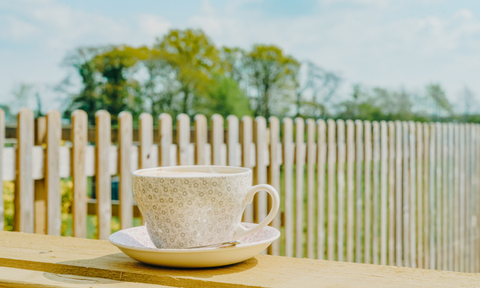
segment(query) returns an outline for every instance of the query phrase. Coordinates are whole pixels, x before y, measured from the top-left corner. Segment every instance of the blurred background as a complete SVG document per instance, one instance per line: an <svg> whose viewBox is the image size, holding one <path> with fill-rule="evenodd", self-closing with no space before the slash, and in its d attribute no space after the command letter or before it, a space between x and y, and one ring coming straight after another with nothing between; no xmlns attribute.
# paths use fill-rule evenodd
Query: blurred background
<svg viewBox="0 0 480 288"><path fill-rule="evenodd" d="M214 113L259 116L334 118L376 120L397 120L480 122L479 94L480 90L480 1L412 0L399 1L381 0L314 0L178 1L103 1L17 0L0 2L0 105L6 111L8 122L15 123L16 112L22 105L33 109L38 117L51 109L61 109L67 123L73 109L82 109L88 112L90 123L94 123L94 110L107 109L114 118L120 111L131 110L135 120L142 111L152 113L154 117L163 112L210 115Z"/></svg>

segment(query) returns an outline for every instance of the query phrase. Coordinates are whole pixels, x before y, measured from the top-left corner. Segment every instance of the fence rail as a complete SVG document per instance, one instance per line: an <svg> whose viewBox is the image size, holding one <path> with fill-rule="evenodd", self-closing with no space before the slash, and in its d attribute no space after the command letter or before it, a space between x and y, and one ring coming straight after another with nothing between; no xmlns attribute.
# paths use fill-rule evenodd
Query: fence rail
<svg viewBox="0 0 480 288"><path fill-rule="evenodd" d="M244 166L253 169L255 184L268 183L280 190L283 201L281 211L270 225L283 230L284 236L269 248L269 254L343 261L470 272L480 272L480 155L480 126L476 124L355 121L300 119L255 118L230 116L225 119L216 114L209 120L203 115L195 115L192 134L190 118L184 114L177 116L176 133L172 130L173 119L167 114L160 114L156 131L152 115L144 113L139 117L138 146L133 143L132 116L126 112L120 113L116 144L111 142L110 115L105 111L96 112L95 146L88 145L88 129L86 113L79 110L72 113L71 146L60 146L61 133L60 114L56 111L49 112L46 117L34 120L32 111L23 108L19 113L16 133L17 143L15 147L4 147L5 135L4 113L0 108L0 180L15 181L15 202L14 229L22 232L60 235L60 178L72 177L74 194L72 208L74 237L86 237L86 214L95 211L98 217L98 234L100 239L109 238L112 213L119 216L122 228L131 227L133 216L138 214L132 195L130 173L135 169L161 166L203 164ZM253 222L262 219L269 210L269 200L264 192L245 210L244 221ZM86 185L88 176L96 176L96 201L87 200ZM111 201L110 176L119 176L119 201ZM3 225L3 204L0 200L0 225Z"/></svg>

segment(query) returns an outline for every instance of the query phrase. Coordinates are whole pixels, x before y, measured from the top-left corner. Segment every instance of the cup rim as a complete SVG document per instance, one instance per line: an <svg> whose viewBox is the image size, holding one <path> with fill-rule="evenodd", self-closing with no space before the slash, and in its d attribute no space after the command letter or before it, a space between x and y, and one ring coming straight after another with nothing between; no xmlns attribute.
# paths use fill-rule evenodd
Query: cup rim
<svg viewBox="0 0 480 288"><path fill-rule="evenodd" d="M149 168L136 170L132 172L133 176L141 177L156 178L204 178L227 177L231 177L240 175L245 174L252 173L252 170L249 168L234 166L212 165L184 165L180 166L168 166ZM211 173L211 175L207 174L203 175L177 175L179 176L171 175L167 176L155 175L142 175L141 172L146 171L157 170L155 171L161 170L174 171L177 169L186 169L187 171L192 168L191 172L202 172L200 171L195 171L195 169L202 168L208 168L213 167L217 169L239 171L237 172L226 172L221 174L217 174Z"/></svg>

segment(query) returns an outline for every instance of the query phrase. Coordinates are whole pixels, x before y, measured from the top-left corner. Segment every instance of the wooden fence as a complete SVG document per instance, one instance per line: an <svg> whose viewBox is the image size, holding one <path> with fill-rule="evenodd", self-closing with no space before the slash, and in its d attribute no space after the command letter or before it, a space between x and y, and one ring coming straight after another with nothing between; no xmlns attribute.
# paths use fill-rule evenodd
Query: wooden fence
<svg viewBox="0 0 480 288"><path fill-rule="evenodd" d="M283 118L282 124L276 117L258 118L229 116L225 120L218 114L208 120L203 114L194 116L194 136L191 140L190 118L183 113L176 118L177 140L173 140L172 117L162 113L158 120L158 142L154 142L152 115L144 113L140 116L139 145L132 145L132 116L124 111L119 116L118 143L111 144L110 115L105 111L96 112L95 147L87 143L87 115L79 110L72 113L71 146L60 146L61 134L60 112L53 111L34 122L32 110L23 109L18 113L17 147L4 147L4 112L0 111L0 180L15 181L15 231L60 235L60 178L73 177L73 236L86 238L87 201L87 177L96 176L96 213L98 217L98 237L106 240L110 233L110 220L112 216L111 176L119 175L119 207L113 206L119 215L122 229L132 226L134 206L130 172L137 169L160 166L202 164L243 166L254 169L254 184L269 183L282 193L282 210L271 224L282 231L283 236L269 248L268 254L388 265L471 272L480 272L480 192L480 126L476 124L344 121ZM269 201L264 192L245 210L244 221L253 222L264 218L268 211ZM4 224L2 204L0 200L0 225ZM211 132L207 134L209 120Z"/></svg>

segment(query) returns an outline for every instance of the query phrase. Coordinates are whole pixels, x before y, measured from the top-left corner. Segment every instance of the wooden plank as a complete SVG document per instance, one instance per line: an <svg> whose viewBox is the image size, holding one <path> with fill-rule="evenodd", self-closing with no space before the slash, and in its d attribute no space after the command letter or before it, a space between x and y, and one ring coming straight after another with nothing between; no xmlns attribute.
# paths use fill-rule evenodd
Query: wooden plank
<svg viewBox="0 0 480 288"><path fill-rule="evenodd" d="M189 148L190 140L190 117L186 114L182 113L177 116L177 146L178 148L177 165L188 165Z"/></svg>
<svg viewBox="0 0 480 288"><path fill-rule="evenodd" d="M475 211L474 211L476 219L475 226L476 231L475 236L475 271L476 273L480 272L480 125L475 124L476 134L476 141L475 148L476 154L475 161L476 165L475 169L476 169L475 173L476 177L475 178L476 182L475 197L474 201L475 205Z"/></svg>
<svg viewBox="0 0 480 288"><path fill-rule="evenodd" d="M410 267L415 268L417 267L417 241L416 224L417 226L416 212L417 208L416 203L417 197L416 184L416 168L418 164L416 157L416 151L415 124L412 120L408 122L409 142L409 157L410 155L409 164L410 182L409 193L408 197L409 203L409 221L408 225L409 233L409 251Z"/></svg>
<svg viewBox="0 0 480 288"><path fill-rule="evenodd" d="M409 160L410 156L409 145L409 138L408 123L403 121L402 124L402 130L403 138L402 136L403 156L403 190L402 192L403 208L403 265L406 267L410 267L410 231L409 227L410 221L410 207L409 202L410 190L409 181L410 183L409 174Z"/></svg>
<svg viewBox="0 0 480 288"><path fill-rule="evenodd" d="M21 269L2 267L0 269L0 281L3 287L24 288L34 287L63 288L71 288L75 287L80 288L86 288L117 287L121 288L132 287L172 287L170 286L160 286L149 284L144 284L111 280L109 279L94 277L78 276L65 274L49 273L41 271L36 271Z"/></svg>
<svg viewBox="0 0 480 288"><path fill-rule="evenodd" d="M342 120L337 120L337 151L338 155L337 164L337 227L337 261L345 261L345 213L346 215L345 206L345 161L346 157L345 152L345 122Z"/></svg>
<svg viewBox="0 0 480 288"><path fill-rule="evenodd" d="M293 164L294 160L293 127L293 122L291 118L285 117L282 122L283 136L283 150L284 176L284 181L283 185L284 189L284 200L285 206L284 210L285 218L285 256L290 257L294 257L294 225L293 218L294 209L293 205L294 201L293 194ZM249 121L244 116L242 119L243 129L241 129L243 134L243 139L242 143L243 147L243 155L244 163L247 156L245 152L249 153L245 148L246 136L249 134L247 129Z"/></svg>
<svg viewBox="0 0 480 288"><path fill-rule="evenodd" d="M379 185L380 157L380 124L376 121L372 121L373 133L373 172L372 179L373 177L372 188L372 211L373 209L372 216L372 263L378 265L380 262L380 237L379 233L380 229L380 189Z"/></svg>
<svg viewBox="0 0 480 288"><path fill-rule="evenodd" d="M171 155L173 137L172 134L172 119L171 115L166 113L159 114L158 122L159 144L159 152L158 154L159 158L158 162L160 166L172 166L174 165L171 160L172 158L176 159L176 154Z"/></svg>
<svg viewBox="0 0 480 288"><path fill-rule="evenodd" d="M416 126L416 173L417 171L416 177L417 181L416 182L417 201L416 206L417 210L416 215L417 219L416 223L417 243L417 268L424 268L424 233L423 202L424 197L423 180L424 147L423 140L423 127L421 123L417 121Z"/></svg>
<svg viewBox="0 0 480 288"><path fill-rule="evenodd" d="M429 149L430 153L429 162L430 160L429 167L429 218L430 222L429 233L429 253L430 251L429 260L429 269L436 269L437 265L436 264L437 249L436 242L436 203L435 199L436 191L435 179L436 165L436 144L436 133L435 124L431 122L430 127L430 138Z"/></svg>
<svg viewBox="0 0 480 288"><path fill-rule="evenodd" d="M109 171L109 151L111 143L111 135L110 114L105 110L100 110L95 113L96 122L95 149L95 170L96 174L95 176L97 207L97 215L98 219L97 232L97 237L102 240L106 239L110 236L111 204L111 177Z"/></svg>
<svg viewBox="0 0 480 288"><path fill-rule="evenodd" d="M469 164L470 175L469 176L470 189L469 196L470 194L469 207L468 223L469 225L469 251L468 255L469 261L469 273L475 273L475 237L476 233L475 224L476 219L475 214L475 209L476 193L475 195L476 187L476 173L475 169L476 151L475 147L476 143L477 135L475 127L476 124L470 124L470 157L468 158Z"/></svg>
<svg viewBox="0 0 480 288"><path fill-rule="evenodd" d="M86 149L88 141L88 117L85 111L81 110L75 110L71 116L72 125L71 132L72 145L71 162L73 199L72 200L72 233L74 237L87 238L87 189L86 162Z"/></svg>
<svg viewBox="0 0 480 288"><path fill-rule="evenodd" d="M227 140L226 138L227 146L227 164L230 166L240 166L242 161L239 161L240 157L238 148L239 144L239 121L237 116L233 115L229 115L226 119L227 119ZM279 187L277 190L280 191ZM277 141L278 143L278 138Z"/></svg>
<svg viewBox="0 0 480 288"><path fill-rule="evenodd" d="M242 146L242 167L253 168L254 164L251 163L252 151L254 155L255 150L251 150L251 145L253 145L252 140L253 142L253 124L251 116L243 116L241 120L240 127L240 142ZM254 213L253 204L247 206L245 210L242 221L252 223L254 218L253 213Z"/></svg>
<svg viewBox="0 0 480 288"><path fill-rule="evenodd" d="M115 247L106 241L91 240L68 237L60 237L41 235L27 235L22 233L0 232L0 266L18 269L26 269L58 274L105 278L117 281L125 281L181 287L341 287L458 287L476 287L480 281L480 275L441 271L421 270L399 267L383 267L376 265L365 265L283 257L260 255L238 264L212 269L173 269L143 265L123 254Z"/></svg>
<svg viewBox="0 0 480 288"><path fill-rule="evenodd" d="M388 129L387 122L381 120L380 125L380 191L380 265L387 265L388 249L387 245L388 243L388 192L387 187L388 177Z"/></svg>
<svg viewBox="0 0 480 288"><path fill-rule="evenodd" d="M355 206L354 191L354 171L355 155L354 122L351 120L347 120L346 123L346 143L347 149L346 182L347 197L346 204L347 219L346 230L346 262L354 262L354 231L355 223L354 212Z"/></svg>
<svg viewBox="0 0 480 288"><path fill-rule="evenodd" d="M448 270L454 271L454 210L454 160L454 141L455 137L454 132L454 126L451 122L448 125L448 206L447 210L448 228L448 260L447 258L448 266Z"/></svg>
<svg viewBox="0 0 480 288"><path fill-rule="evenodd" d="M151 114L145 112L140 114L139 119L139 147L138 145L139 153L139 169L151 168L155 166L152 165L152 160L153 158L151 154L153 142L153 118Z"/></svg>
<svg viewBox="0 0 480 288"><path fill-rule="evenodd" d="M225 165L223 155L221 148L224 142L224 128L223 130L224 121L222 116L218 114L214 114L211 118L212 122L211 146L212 150L212 165Z"/></svg>
<svg viewBox="0 0 480 288"><path fill-rule="evenodd" d="M460 186L459 195L460 199L459 208L460 215L459 220L459 245L460 257L459 268L461 272L465 272L465 179L466 181L465 174L465 160L466 152L465 154L466 147L465 138L465 124L460 124L460 157L459 161L460 169Z"/></svg>
<svg viewBox="0 0 480 288"><path fill-rule="evenodd" d="M269 138L270 159L268 167L268 184L272 185L281 194L280 178L281 180L280 171L280 164L277 157L279 145L280 124L277 117L273 116L269 118ZM236 116L226 118L229 126L228 137L228 147L236 147L238 143L238 119ZM269 254L280 256L280 239L273 242L269 249ZM281 229L281 213L277 213L274 220L269 224L279 230ZM235 164L236 155L229 153L229 165ZM271 198L269 198L268 209L270 211L272 204ZM228 151L237 149L230 148Z"/></svg>
<svg viewBox="0 0 480 288"><path fill-rule="evenodd" d="M326 209L325 204L325 172L327 152L326 136L326 124L324 120L320 119L321 120L317 120L317 150L318 148L317 157L317 259L325 259L325 237L326 233L325 229L326 225L325 220ZM286 168L287 163L285 163Z"/></svg>
<svg viewBox="0 0 480 288"><path fill-rule="evenodd" d="M362 238L364 234L363 228L364 226L363 219L363 197L364 193L363 188L363 165L364 161L363 134L363 122L359 120L355 120L356 130L356 180L355 178L356 184L356 227L355 238L356 236L355 245L355 262L362 263L363 257L363 251Z"/></svg>
<svg viewBox="0 0 480 288"><path fill-rule="evenodd" d="M259 116L255 118L253 136L253 140L256 146L257 162L253 170L253 185L263 184L267 184L267 164L265 160L264 153L268 150L265 135L266 137L266 121L264 117ZM260 223L267 215L267 200L268 196L265 191L261 191L255 195L254 202L254 223ZM220 128L223 136L223 124ZM221 156L219 155L217 161L221 161ZM223 143L218 142L218 147ZM216 129L219 131L218 133L220 133L220 129Z"/></svg>
<svg viewBox="0 0 480 288"><path fill-rule="evenodd" d="M5 114L4 110L0 108L0 181L3 184L4 175L3 173L4 155L3 150L4 152L5 132ZM0 193L2 197L0 197L0 227L4 227L4 202L3 198L4 193L3 189L3 185L0 188Z"/></svg>
<svg viewBox="0 0 480 288"><path fill-rule="evenodd" d="M442 270L448 270L448 244L449 246L448 237L448 200L448 139L448 128L446 123L441 124L442 134L442 198L441 196L442 204L442 262Z"/></svg>
<svg viewBox="0 0 480 288"><path fill-rule="evenodd" d="M34 197L31 161L32 157L32 150L34 143L34 119L33 112L27 108L21 108L18 113L17 118L17 138L16 165L17 173L15 181L14 203L15 207L14 220L14 230L19 232L34 233Z"/></svg>
<svg viewBox="0 0 480 288"><path fill-rule="evenodd" d="M430 268L430 199L430 148L430 128L428 123L424 123L423 128L424 136L423 134L424 154L424 167L423 171L424 173L423 177L424 181L423 194L423 205L424 225L423 223L424 231L424 257L423 261L425 270Z"/></svg>
<svg viewBox="0 0 480 288"><path fill-rule="evenodd" d="M201 114L197 114L194 118L195 132L195 165L207 165L207 161L206 157L205 152L206 145L208 141L207 134L207 119L205 115Z"/></svg>
<svg viewBox="0 0 480 288"><path fill-rule="evenodd" d="M59 151L61 139L61 115L59 111L53 110L46 114L46 145L47 145L45 153L45 177L46 205L46 230L49 235L53 235L60 236L61 232L61 206L62 204L60 191L59 158Z"/></svg>
<svg viewBox="0 0 480 288"><path fill-rule="evenodd" d="M368 263L371 264L371 258L372 224L372 220L371 216L372 212L372 202L371 187L372 175L371 170L372 154L371 121L364 121L364 128L365 129L364 136L365 158L364 166L365 164L364 173L364 222L365 220L364 229L364 263Z"/></svg>
<svg viewBox="0 0 480 288"><path fill-rule="evenodd" d="M295 257L300 258L304 257L304 223L305 223L303 210L305 210L304 202L305 198L304 191L304 177L305 155L305 151L304 134L305 136L304 121L302 118L297 117L295 120L295 217L296 221L295 228ZM257 166L259 166L260 160L257 153Z"/></svg>
<svg viewBox="0 0 480 288"><path fill-rule="evenodd" d="M395 179L395 203L396 221L395 225L396 229L396 237L395 241L396 247L396 266L403 266L403 237L402 235L403 229L402 215L403 217L402 192L402 158L403 160L402 151L402 123L399 121L395 121L395 128L396 144Z"/></svg>
<svg viewBox="0 0 480 288"><path fill-rule="evenodd" d="M442 269L443 265L443 259L442 232L442 182L442 143L442 131L440 123L435 123L436 143L436 180L435 199L436 213L435 225L436 227L435 232L435 236L436 244L435 242L436 252L436 269Z"/></svg>
<svg viewBox="0 0 480 288"><path fill-rule="evenodd" d="M124 111L120 113L118 117L119 127L118 161L119 187L120 213L120 219L121 229L126 229L133 226L133 198L131 172L131 159L130 154L132 150L133 131L132 116L129 112ZM141 132L143 137L145 137L145 131ZM140 130L145 129L143 126ZM143 121L141 117L139 121ZM145 122L141 123L145 125Z"/></svg>
<svg viewBox="0 0 480 288"><path fill-rule="evenodd" d="M327 238L327 260L335 260L335 238L336 210L335 206L336 202L336 183L335 179L336 171L336 151L337 153L336 136L335 121L330 118L327 122L327 134L328 132L327 141L327 162L327 178Z"/></svg>
<svg viewBox="0 0 480 288"><path fill-rule="evenodd" d="M389 120L388 125L388 139L389 144L388 167L388 228L389 226L388 235L388 265L392 266L396 264L395 259L396 254L395 247L395 186L395 166L396 162L395 131L395 123Z"/></svg>
<svg viewBox="0 0 480 288"><path fill-rule="evenodd" d="M465 126L465 172L465 192L464 197L465 201L464 210L464 246L465 251L464 254L464 272L470 272L470 262L469 260L471 252L472 251L469 244L469 219L471 198L470 195L471 186L470 175L470 163L471 155L470 151L471 133L470 124L466 123Z"/></svg>
<svg viewBox="0 0 480 288"><path fill-rule="evenodd" d="M46 117L39 117L34 120L34 145L32 152L33 158L36 161L32 161L32 177L34 180L34 233L47 234L47 228L46 230L47 223L46 194L44 174L45 158L45 152L42 146L46 146L45 142L46 134Z"/></svg>
<svg viewBox="0 0 480 288"><path fill-rule="evenodd" d="M454 186L454 271L460 271L460 232L459 228L460 222L460 148L460 124L454 124L454 135L455 139L454 155L454 177L455 181Z"/></svg>

